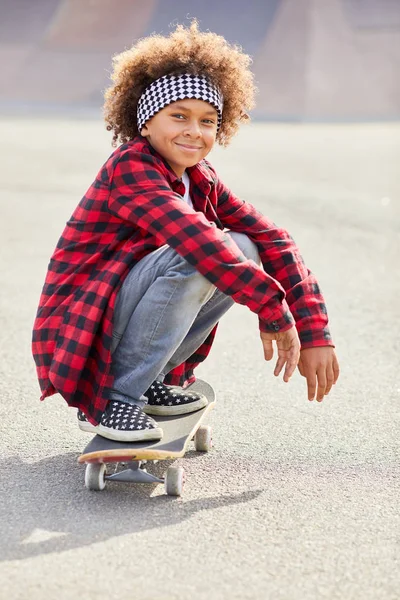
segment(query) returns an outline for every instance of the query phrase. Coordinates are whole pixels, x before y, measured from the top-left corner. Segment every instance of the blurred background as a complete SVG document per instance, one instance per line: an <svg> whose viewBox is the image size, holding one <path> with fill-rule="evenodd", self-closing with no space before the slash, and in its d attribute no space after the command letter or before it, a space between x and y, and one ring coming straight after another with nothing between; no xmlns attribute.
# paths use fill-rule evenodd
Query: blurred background
<svg viewBox="0 0 400 600"><path fill-rule="evenodd" d="M400 276L400 0L0 0L0 479L0 569L1 593L11 600L73 599L214 600L398 600L400 587L399 552L400 363L399 318ZM206 457L190 451L181 462L189 475L183 498L176 501L163 497L163 486L111 486L99 496L84 489L83 472L76 459L89 439L77 427L75 414L58 394L42 403L31 351L31 330L50 257L67 220L112 150L111 138L102 121L102 92L108 85L112 56L152 32L166 34L178 23L185 23L197 16L202 30L209 29L242 46L251 56L259 93L252 124L243 127L227 149L214 148L210 159L227 186L293 235L324 293L341 368L340 382L321 405L307 400L305 382L297 372L288 385L273 377L273 363L263 361L256 314L235 305L221 322L212 354L196 373L214 384L219 404L214 412L214 450Z"/></svg>
<svg viewBox="0 0 400 600"><path fill-rule="evenodd" d="M0 0L0 61L2 66L0 100L0 108L33 109L44 111L99 108L102 102L102 91L107 85L112 55L131 45L137 39L155 32L168 35L170 26L197 16L202 29L209 29L225 36L230 42L240 44L254 59L253 67L259 89L258 103L254 116L262 119L291 121L314 120L382 120L397 119L400 115L400 0L69 0Z"/></svg>

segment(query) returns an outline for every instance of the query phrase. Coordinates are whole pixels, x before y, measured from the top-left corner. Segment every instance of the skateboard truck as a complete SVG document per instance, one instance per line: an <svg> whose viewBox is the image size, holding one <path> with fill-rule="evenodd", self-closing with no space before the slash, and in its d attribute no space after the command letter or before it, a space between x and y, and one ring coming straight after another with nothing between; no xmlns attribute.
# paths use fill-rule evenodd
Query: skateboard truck
<svg viewBox="0 0 400 600"><path fill-rule="evenodd" d="M107 480L132 483L163 483L167 494L173 496L181 496L185 479L184 474L184 469L180 466L170 466L166 472L165 478L160 478L148 472L141 465L141 461L129 461L125 464L129 467L121 471L110 474L106 474L106 465L103 463L88 463L86 467L85 476L85 484L88 489L99 491L104 489Z"/></svg>
<svg viewBox="0 0 400 600"><path fill-rule="evenodd" d="M105 475L105 480L112 480L121 482L142 483L164 483L164 478L160 478L148 472L142 465L141 461L130 461L126 463L127 468L122 471L117 472L109 475Z"/></svg>

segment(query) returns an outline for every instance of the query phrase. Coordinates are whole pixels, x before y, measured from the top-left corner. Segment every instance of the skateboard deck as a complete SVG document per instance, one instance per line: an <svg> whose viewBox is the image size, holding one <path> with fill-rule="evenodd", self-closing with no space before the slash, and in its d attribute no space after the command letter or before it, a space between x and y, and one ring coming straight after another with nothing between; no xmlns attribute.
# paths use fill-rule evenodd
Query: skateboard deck
<svg viewBox="0 0 400 600"><path fill-rule="evenodd" d="M197 379L195 383L186 389L204 394L208 400L207 406L194 412L176 416L154 416L157 422L163 430L163 436L161 440L134 442L120 442L109 440L97 434L85 448L82 454L78 459L78 463L86 463L85 485L92 490L104 490L106 480L140 483L165 483L167 493L171 495L181 495L184 474L182 467L169 467L166 478L159 478L149 473L143 467L145 463L153 461L168 460L183 457L192 439L194 438L196 450L207 452L211 447L211 427L201 427L207 415L215 405L215 393L212 387L203 380ZM114 463L116 472L112 474L106 474L106 464ZM127 463L127 470L117 472L117 463Z"/></svg>

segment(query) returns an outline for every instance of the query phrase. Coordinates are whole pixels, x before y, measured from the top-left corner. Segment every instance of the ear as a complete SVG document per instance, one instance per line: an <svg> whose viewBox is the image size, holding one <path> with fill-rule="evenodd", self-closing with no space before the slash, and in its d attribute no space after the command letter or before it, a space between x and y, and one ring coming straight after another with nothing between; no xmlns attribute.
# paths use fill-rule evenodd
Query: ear
<svg viewBox="0 0 400 600"><path fill-rule="evenodd" d="M149 131L147 125L144 125L141 130L140 133L141 136L143 137L147 137L149 135Z"/></svg>

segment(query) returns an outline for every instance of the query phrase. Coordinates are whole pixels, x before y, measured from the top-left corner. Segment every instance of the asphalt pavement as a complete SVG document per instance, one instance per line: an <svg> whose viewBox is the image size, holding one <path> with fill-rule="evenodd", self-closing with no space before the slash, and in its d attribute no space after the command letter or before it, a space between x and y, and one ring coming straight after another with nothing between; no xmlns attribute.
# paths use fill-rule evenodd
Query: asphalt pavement
<svg viewBox="0 0 400 600"><path fill-rule="evenodd" d="M288 385L273 377L273 365L264 361L255 314L237 305L222 320L214 349L198 373L215 387L219 403L213 415L214 449L207 455L188 454L177 462L186 469L187 480L182 498L166 497L160 485L132 486L110 482L103 492L89 492L84 486L84 469L76 460L91 436L78 430L75 412L57 395L41 403L30 346L31 329L49 258L66 221L112 148L101 121L94 119L38 119L4 117L0 122L0 329L0 598L6 600L85 599L202 600L270 599L277 600L395 600L400 598L400 519L399 515L400 395L399 299L400 295L400 124L337 125L298 125L260 124L247 126L228 149L217 149L211 159L225 182L240 196L254 204L294 236L310 269L316 274L324 292L342 374L332 394L321 404L307 402L305 381L297 373Z"/></svg>

